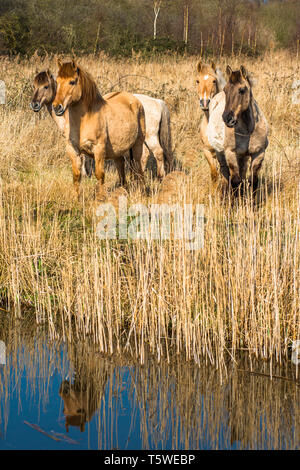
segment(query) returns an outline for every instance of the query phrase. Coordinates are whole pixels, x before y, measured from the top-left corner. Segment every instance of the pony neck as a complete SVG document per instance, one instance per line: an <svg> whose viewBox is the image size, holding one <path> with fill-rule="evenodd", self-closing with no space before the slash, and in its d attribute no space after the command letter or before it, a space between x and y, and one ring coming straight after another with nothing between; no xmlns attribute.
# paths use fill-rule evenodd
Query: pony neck
<svg viewBox="0 0 300 470"><path fill-rule="evenodd" d="M98 108L105 103L105 101L102 96L99 90L95 81L85 72L81 70L80 73L80 78L82 90L82 96L78 102L71 105L72 108L83 108L84 112L92 112L93 110Z"/></svg>
<svg viewBox="0 0 300 470"><path fill-rule="evenodd" d="M61 132L64 133L65 131L65 125L67 117L67 114L66 114L62 116L57 116L54 111L52 105L55 98L57 86L57 83L55 79L53 79L52 86L53 92L53 96L52 100L48 103L46 105L48 111L50 115L56 123ZM66 110L66 113L68 113L68 110Z"/></svg>
<svg viewBox="0 0 300 470"><path fill-rule="evenodd" d="M226 81L221 70L218 68L217 68L215 73L217 81L218 88L218 92L221 92L224 88L226 84Z"/></svg>
<svg viewBox="0 0 300 470"><path fill-rule="evenodd" d="M48 111L51 116L54 116L52 115L56 113L53 112L52 104L55 98L56 94L57 87L57 83L55 79L53 77L53 80L51 82L51 86L53 94L52 95L52 100L48 103L46 105Z"/></svg>
<svg viewBox="0 0 300 470"><path fill-rule="evenodd" d="M208 122L209 120L209 109L205 110L202 110L203 114L204 112L204 116Z"/></svg>
<svg viewBox="0 0 300 470"><path fill-rule="evenodd" d="M241 115L241 117L243 125L243 131L246 126L247 133L251 135L254 130L255 126L255 117L254 100L253 95L251 89L250 91L250 102L248 107Z"/></svg>

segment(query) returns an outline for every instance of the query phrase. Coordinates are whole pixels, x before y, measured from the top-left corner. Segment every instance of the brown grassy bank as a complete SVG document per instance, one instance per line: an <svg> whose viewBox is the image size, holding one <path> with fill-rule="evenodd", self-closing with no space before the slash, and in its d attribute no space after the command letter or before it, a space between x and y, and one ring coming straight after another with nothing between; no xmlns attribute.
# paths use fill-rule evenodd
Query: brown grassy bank
<svg viewBox="0 0 300 470"><path fill-rule="evenodd" d="M300 338L299 304L300 275L299 105L292 104L292 83L299 75L299 67L294 56L278 52L256 60L234 57L229 61L233 68L243 62L258 80L254 93L270 124L270 142L261 174L261 189L256 207L249 200L233 206L224 201L210 187L208 166L199 149L198 132L201 116L195 91L194 71L196 58L177 58L148 63L137 60L117 62L103 56L83 58L80 62L95 77L103 94L114 87L145 92L165 99L171 110L173 141L176 157L186 175L178 186L161 193L159 184L147 176L148 194L133 189L129 192L128 205L139 202L148 205L159 200L204 204L205 225L204 248L198 251L187 251L185 241L100 241L96 234L97 219L92 202L95 180L82 181L83 199L78 204L73 198L71 169L65 154L65 143L46 111L37 116L29 110L30 84L36 70L49 69L56 71L55 62L51 59L21 63L4 59L0 61L1 78L7 83L7 104L0 108L1 205L0 210L0 287L3 306L16 316L32 315L33 308L37 321L47 323L53 336L61 335L69 339L91 336L103 352L122 350L125 344L143 361L146 346L160 359L182 351L187 358L199 362L203 356L220 366L228 350L233 357L240 348L258 357L280 359L285 356L292 341ZM116 171L111 166L105 174L111 200L117 179ZM220 65L224 70L225 60Z"/></svg>

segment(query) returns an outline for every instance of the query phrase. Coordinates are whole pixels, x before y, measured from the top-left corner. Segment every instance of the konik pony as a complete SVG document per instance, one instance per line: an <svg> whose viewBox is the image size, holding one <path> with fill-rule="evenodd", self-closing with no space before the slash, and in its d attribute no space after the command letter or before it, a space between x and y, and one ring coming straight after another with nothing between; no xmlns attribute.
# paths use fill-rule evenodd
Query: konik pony
<svg viewBox="0 0 300 470"><path fill-rule="evenodd" d="M35 76L33 84L34 90L33 96L30 105L31 109L35 112L39 112L45 105L50 115L56 123L60 131L66 136L68 133L68 113L66 113L62 116L56 116L52 107L53 102L56 94L56 88L57 86L56 81L49 69L39 73ZM91 177L92 165L91 158L86 155L83 155L82 170L82 174L86 174Z"/></svg>
<svg viewBox="0 0 300 470"><path fill-rule="evenodd" d="M200 127L200 143L204 154L210 167L212 181L216 183L218 176L218 164L215 149L210 144L207 137L207 127L209 120L209 105L212 98L219 93L221 93L226 82L220 70L216 68L215 64L208 65L199 61L197 65L197 76L196 81L200 107L203 112L203 116Z"/></svg>
<svg viewBox="0 0 300 470"><path fill-rule="evenodd" d="M104 170L104 162L108 159L114 160L119 173L121 184L125 184L124 155L129 150L136 175L143 181L143 172L141 162L146 131L145 126L145 116L144 109L140 101L130 93L122 92L111 93L107 99L101 96L96 84L89 74L73 61L65 63L58 61L57 91L52 105L56 116L63 116L68 108L69 114L69 134L66 138L67 142L66 150L71 160L73 173L73 181L78 196L79 194L81 175L81 166L80 153L84 152L92 156L95 160L95 174L98 181L97 186L96 197L99 201L103 198Z"/></svg>
<svg viewBox="0 0 300 470"><path fill-rule="evenodd" d="M241 66L239 70L233 71L228 65L226 71L228 78L228 82L224 89L226 98L225 103L225 108L222 117L226 125L224 146L226 162L228 166L230 180L233 187L238 186L246 177L248 159L251 158L250 175L250 183L255 191L258 184L258 174L264 159L265 151L268 145L268 125L265 117L254 98L252 90L252 82L245 67Z"/></svg>
<svg viewBox="0 0 300 470"><path fill-rule="evenodd" d="M167 105L165 101L141 94L134 94L143 105L145 113L146 127L146 134L145 143L143 148L142 167L144 172L150 154L152 154L157 163L157 176L162 179L167 173L173 169L173 159L170 120L170 113ZM57 84L55 78L49 70L37 74L34 79L34 92L30 106L33 111L38 112L45 106L63 134L65 132L66 120L68 119L67 112L62 116L56 116L52 107L53 102L55 97ZM86 173L90 177L93 170L93 159L85 154L82 169L82 174ZM111 95L109 94L103 96L105 100Z"/></svg>
<svg viewBox="0 0 300 470"><path fill-rule="evenodd" d="M220 171L230 185L234 188L238 187L246 177L248 161L251 159L250 175L250 180L253 190L256 190L258 183L258 173L264 159L265 151L268 145L268 125L265 117L254 98L252 89L253 83L249 75L244 66L241 66L239 70L234 71L227 65L227 72L228 81L224 89L224 94L215 96L210 103L210 113L209 122L207 128L207 135L210 145L215 149L217 158L220 165Z"/></svg>
<svg viewBox="0 0 300 470"><path fill-rule="evenodd" d="M172 151L172 145L170 119L170 113L167 105L164 100L158 99L142 94L134 94L134 96L140 100L144 108L146 124L146 134L145 143L143 151L142 164L143 170L145 170L149 155L149 153L153 155L157 163L157 177L162 178L173 169L174 163L174 159Z"/></svg>
<svg viewBox="0 0 300 470"><path fill-rule="evenodd" d="M143 171L145 171L149 156L151 155L155 158L157 166L157 176L161 179L174 168L174 159L172 151L171 126L170 123L170 113L167 105L164 100L154 98L147 95L134 93L133 95L142 103L145 113L146 135L143 149L142 162L141 162ZM102 97L106 99L115 93L110 93Z"/></svg>

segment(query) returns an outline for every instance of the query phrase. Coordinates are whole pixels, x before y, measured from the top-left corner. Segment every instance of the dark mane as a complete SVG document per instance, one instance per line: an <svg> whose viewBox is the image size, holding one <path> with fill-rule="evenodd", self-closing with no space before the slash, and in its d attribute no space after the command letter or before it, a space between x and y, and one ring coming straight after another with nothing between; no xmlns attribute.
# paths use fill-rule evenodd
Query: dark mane
<svg viewBox="0 0 300 470"><path fill-rule="evenodd" d="M37 85L40 85L49 82L49 77L46 71L42 71L35 76L34 80Z"/></svg>
<svg viewBox="0 0 300 470"><path fill-rule="evenodd" d="M101 99L101 95L98 89L96 84L88 72L87 72L78 66L77 70L81 85L82 91L82 98L90 111L97 100ZM58 77L65 78L70 78L74 77L74 66L71 62L62 64L60 68L58 73Z"/></svg>
<svg viewBox="0 0 300 470"><path fill-rule="evenodd" d="M233 71L230 78L230 82L233 83L242 82L243 78L243 77L240 70L235 70L237 71ZM249 84L251 88L253 87L254 83L254 82L251 76L247 73L246 77L245 78Z"/></svg>

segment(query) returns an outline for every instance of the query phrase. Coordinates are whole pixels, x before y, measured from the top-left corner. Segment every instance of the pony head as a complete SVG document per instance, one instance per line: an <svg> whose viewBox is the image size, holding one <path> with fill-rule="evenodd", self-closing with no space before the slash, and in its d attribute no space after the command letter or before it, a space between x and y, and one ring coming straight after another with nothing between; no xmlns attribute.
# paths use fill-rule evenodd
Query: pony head
<svg viewBox="0 0 300 470"><path fill-rule="evenodd" d="M56 94L55 98L53 102L53 108L56 115L60 116L64 114L68 106L72 105L71 104L79 101L82 95L81 88L79 81L80 70L74 60L70 62L62 63L58 58L58 67L59 67L57 79L57 87Z"/></svg>
<svg viewBox="0 0 300 470"><path fill-rule="evenodd" d="M228 81L224 89L226 97L225 108L222 117L226 125L231 128L236 126L240 115L247 110L250 104L252 93L251 91L252 83L244 66L242 65L239 70L233 72L230 66L227 66L226 72L228 79Z"/></svg>
<svg viewBox="0 0 300 470"><path fill-rule="evenodd" d="M217 70L215 65L213 62L209 65L205 64L200 60L197 65L197 76L196 80L197 88L197 94L198 92L200 106L202 110L208 110L209 105L210 101L220 90L217 74Z"/></svg>
<svg viewBox="0 0 300 470"><path fill-rule="evenodd" d="M57 89L55 98L53 102L53 107L55 114L59 116L63 115L67 108L73 104L77 103L82 99L87 107L88 111L90 111L97 97L100 96L96 84L87 72L77 65L73 59L71 62L62 63L59 59L58 61L59 69L57 79Z"/></svg>
<svg viewBox="0 0 300 470"><path fill-rule="evenodd" d="M56 85L55 80L53 76L49 70L45 71L42 71L35 76L33 84L34 90L33 96L30 105L31 109L35 112L39 112L44 105L51 104L55 97Z"/></svg>
<svg viewBox="0 0 300 470"><path fill-rule="evenodd" d="M70 62L62 63L58 58L58 67L59 67L57 79L57 87L56 94L55 98L53 102L53 107L54 111L57 116L62 116L65 112L68 106L69 106L73 103L78 102L82 96L81 87L79 83L79 76L80 72L78 67L74 60Z"/></svg>
<svg viewBox="0 0 300 470"><path fill-rule="evenodd" d="M69 381L64 380L60 387L59 394L62 399L64 403L64 407L63 412L66 417L66 421L65 424L67 432L69 431L69 426L74 426L79 427L81 432L83 432L85 428L85 424L87 420L86 411L85 407L86 407L85 393L81 391L77 391L74 387Z"/></svg>

